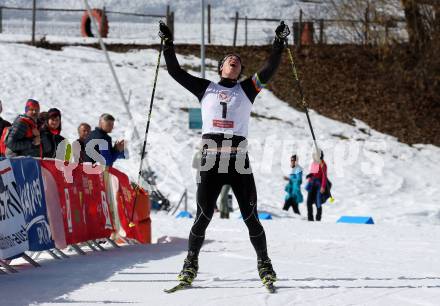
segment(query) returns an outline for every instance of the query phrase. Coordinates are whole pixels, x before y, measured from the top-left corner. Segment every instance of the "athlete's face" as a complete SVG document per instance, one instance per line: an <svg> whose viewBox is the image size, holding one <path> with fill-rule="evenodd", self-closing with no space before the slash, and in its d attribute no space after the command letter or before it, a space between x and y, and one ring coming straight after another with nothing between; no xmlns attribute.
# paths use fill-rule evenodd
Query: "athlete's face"
<svg viewBox="0 0 440 306"><path fill-rule="evenodd" d="M223 64L221 72L221 76L224 78L232 79L236 80L239 76L242 68L240 60L237 56L230 55L232 56L227 57Z"/></svg>

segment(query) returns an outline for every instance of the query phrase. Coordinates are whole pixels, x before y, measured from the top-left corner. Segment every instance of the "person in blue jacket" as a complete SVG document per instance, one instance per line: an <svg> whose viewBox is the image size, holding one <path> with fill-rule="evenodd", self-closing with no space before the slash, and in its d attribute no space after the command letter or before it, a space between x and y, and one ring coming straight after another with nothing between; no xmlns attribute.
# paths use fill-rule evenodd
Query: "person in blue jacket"
<svg viewBox="0 0 440 306"><path fill-rule="evenodd" d="M128 158L124 154L125 140L116 141L114 145L112 143L112 138L108 134L112 132L114 125L115 118L109 114L101 114L99 122L99 127L96 127L88 136L84 143L86 151L84 162L89 162L94 163L99 162L105 166L112 167L114 162L118 159ZM102 156L90 156L90 150L89 146L93 146L94 152Z"/></svg>
<svg viewBox="0 0 440 306"><path fill-rule="evenodd" d="M303 202L303 196L301 192L302 176L303 172L302 168L298 164L297 155L291 155L291 165L292 171L289 177L284 178L290 181L288 183L285 187L286 194L285 199L283 210L288 211L291 206L294 212L294 213L300 215L300 210L299 212L298 204Z"/></svg>

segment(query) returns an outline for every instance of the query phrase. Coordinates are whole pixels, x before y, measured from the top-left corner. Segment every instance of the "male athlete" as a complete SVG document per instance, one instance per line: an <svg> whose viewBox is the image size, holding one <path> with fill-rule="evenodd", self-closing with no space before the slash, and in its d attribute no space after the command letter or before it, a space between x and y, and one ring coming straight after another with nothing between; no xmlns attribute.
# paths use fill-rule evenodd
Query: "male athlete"
<svg viewBox="0 0 440 306"><path fill-rule="evenodd" d="M159 35L164 41L164 55L169 74L180 84L196 96L201 104L203 126L202 131L203 148L200 168L198 176L197 201L197 211L196 218L189 235L188 253L178 278L180 282L189 286L197 276L198 266L198 256L205 238L205 232L213 215L216 202L223 185L230 185L237 199L243 219L249 231L250 240L257 254L257 266L260 278L265 285L271 284L276 281L276 274L273 269L267 250L265 233L257 214L257 195L256 188L246 149L247 144L248 128L252 105L257 95L274 74L279 66L286 40L290 32L288 26L281 22L275 31L275 37L271 54L262 69L241 81L243 66L240 56L236 54L228 54L219 62L218 69L220 79L218 83L192 76L181 68L176 58L171 30L161 21Z"/></svg>

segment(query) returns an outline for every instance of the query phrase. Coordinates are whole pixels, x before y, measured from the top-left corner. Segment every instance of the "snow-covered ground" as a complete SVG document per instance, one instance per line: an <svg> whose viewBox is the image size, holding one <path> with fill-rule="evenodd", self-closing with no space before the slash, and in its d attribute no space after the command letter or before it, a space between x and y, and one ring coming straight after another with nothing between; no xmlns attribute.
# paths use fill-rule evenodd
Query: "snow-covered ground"
<svg viewBox="0 0 440 306"><path fill-rule="evenodd" d="M320 223L309 223L293 218L264 221L271 257L279 278L277 294L268 294L258 279L255 256L247 236L244 224L238 219L222 220L215 217L207 232L207 240L200 255L200 269L194 288L169 295L162 291L176 284L176 274L181 268L187 244L186 235L191 225L191 220L179 220L159 215L153 215L154 238L159 239L159 243L147 246L127 246L121 249L81 256L74 256L68 260L42 262L42 268L23 267L18 275L0 276L1 305L10 306L35 305L117 305L126 304L141 305L180 306L293 305L297 306L334 305L387 306L391 305L408 306L420 305L437 306L440 299L440 237L437 230L431 226L389 225L357 225Z"/></svg>
<svg viewBox="0 0 440 306"><path fill-rule="evenodd" d="M250 125L250 154L258 191L260 211L269 211L275 219L265 222L271 255L279 277L279 295L267 295L257 280L255 259L244 226L235 212L231 220L218 220L217 216L208 231L206 244L201 255L201 273L195 285L203 288L183 292L170 296L161 292L163 288L171 286L184 256L191 220L178 220L162 214L153 215L153 239L165 242L145 247L137 246L59 262L49 261L40 269L27 269L19 275L0 277L1 305L53 304L113 304L128 303L165 305L437 305L440 296L439 245L440 210L437 199L440 189L440 148L430 145L407 146L392 137L377 132L360 122L353 126L331 120L311 111L311 117L319 143L324 150L329 168L329 177L333 183L334 204L325 204L322 224L312 224L281 210L284 194L284 175L288 174L290 153L297 152L304 168L308 168L312 147L305 115L291 108L268 91L263 91L256 100ZM110 53L125 92L132 91L130 106L134 119L129 121L101 51L83 47L68 47L60 51L52 51L19 44L1 43L0 48L0 98L3 102L3 117L10 120L23 111L26 99L31 97L41 101L42 108L59 107L63 114L63 134L71 140L75 140L78 123L85 121L95 125L101 112L112 112L117 118L113 139L130 138L132 146L130 159L115 164L135 179L139 164L138 148L143 139L131 139L134 125L143 136L158 52L154 50L135 51L124 54ZM194 210L195 183L191 163L194 152L200 138L200 132L188 129L188 114L183 109L199 106L197 100L169 77L162 61L157 87L149 138L148 161L158 175L159 188L175 203L186 188L189 193L189 209ZM363 226L334 224L341 215L368 215L374 218L376 225ZM196 70L200 60L192 56L179 56L179 60L188 68ZM216 72L212 69L207 72L208 79L217 80ZM299 208L305 214L303 203Z"/></svg>

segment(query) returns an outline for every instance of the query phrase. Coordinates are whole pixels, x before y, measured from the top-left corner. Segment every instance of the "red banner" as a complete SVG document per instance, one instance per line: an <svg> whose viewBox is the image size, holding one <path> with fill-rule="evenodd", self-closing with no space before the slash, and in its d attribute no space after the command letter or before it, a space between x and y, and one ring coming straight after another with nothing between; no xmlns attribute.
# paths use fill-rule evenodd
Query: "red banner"
<svg viewBox="0 0 440 306"><path fill-rule="evenodd" d="M115 176L118 180L119 185L117 190L115 190L116 196L119 219L122 228L125 232L127 238L134 239L141 243L147 244L151 243L151 230L150 207L149 197L147 192L141 188L137 191L137 196L136 191L131 185L128 176L114 168L109 169L110 174ZM136 197L136 204L133 214L133 205ZM131 222L133 226L129 226Z"/></svg>
<svg viewBox="0 0 440 306"><path fill-rule="evenodd" d="M64 221L62 210L60 204L60 196L55 178L47 168L42 167L42 175L44 184L44 189L45 193L47 210L51 232L57 248L63 249L67 247L65 232Z"/></svg>
<svg viewBox="0 0 440 306"><path fill-rule="evenodd" d="M51 182L50 186L59 196L49 197L54 205L59 201L63 224L65 236L58 239L60 246L65 241L66 245L79 243L84 241L110 237L115 228L113 222L108 195L104 177L103 169L98 166L79 164L72 164L64 165L63 162L51 160L42 160L41 165L45 170L45 182ZM127 237L146 244L151 243L151 232L150 205L148 193L141 189L137 191L131 186L129 179L125 174L110 167L109 173L117 180L117 187L112 198L116 198L117 213L121 227ZM132 220L133 206L136 197L136 203Z"/></svg>
<svg viewBox="0 0 440 306"><path fill-rule="evenodd" d="M65 172L58 169L58 168L63 169L63 164L52 160L41 160L41 166L46 169L47 169L55 182L58 190L60 204L63 217L66 244L74 244L86 241L88 236L87 231L86 206L81 205L80 194L77 187L73 182L69 183L66 179Z"/></svg>
<svg viewBox="0 0 440 306"><path fill-rule="evenodd" d="M80 195L80 206L85 206L87 234L87 240L92 240L109 237L113 231L113 225L104 181L103 168L97 165L93 166L90 164L79 164L73 172L74 181Z"/></svg>

